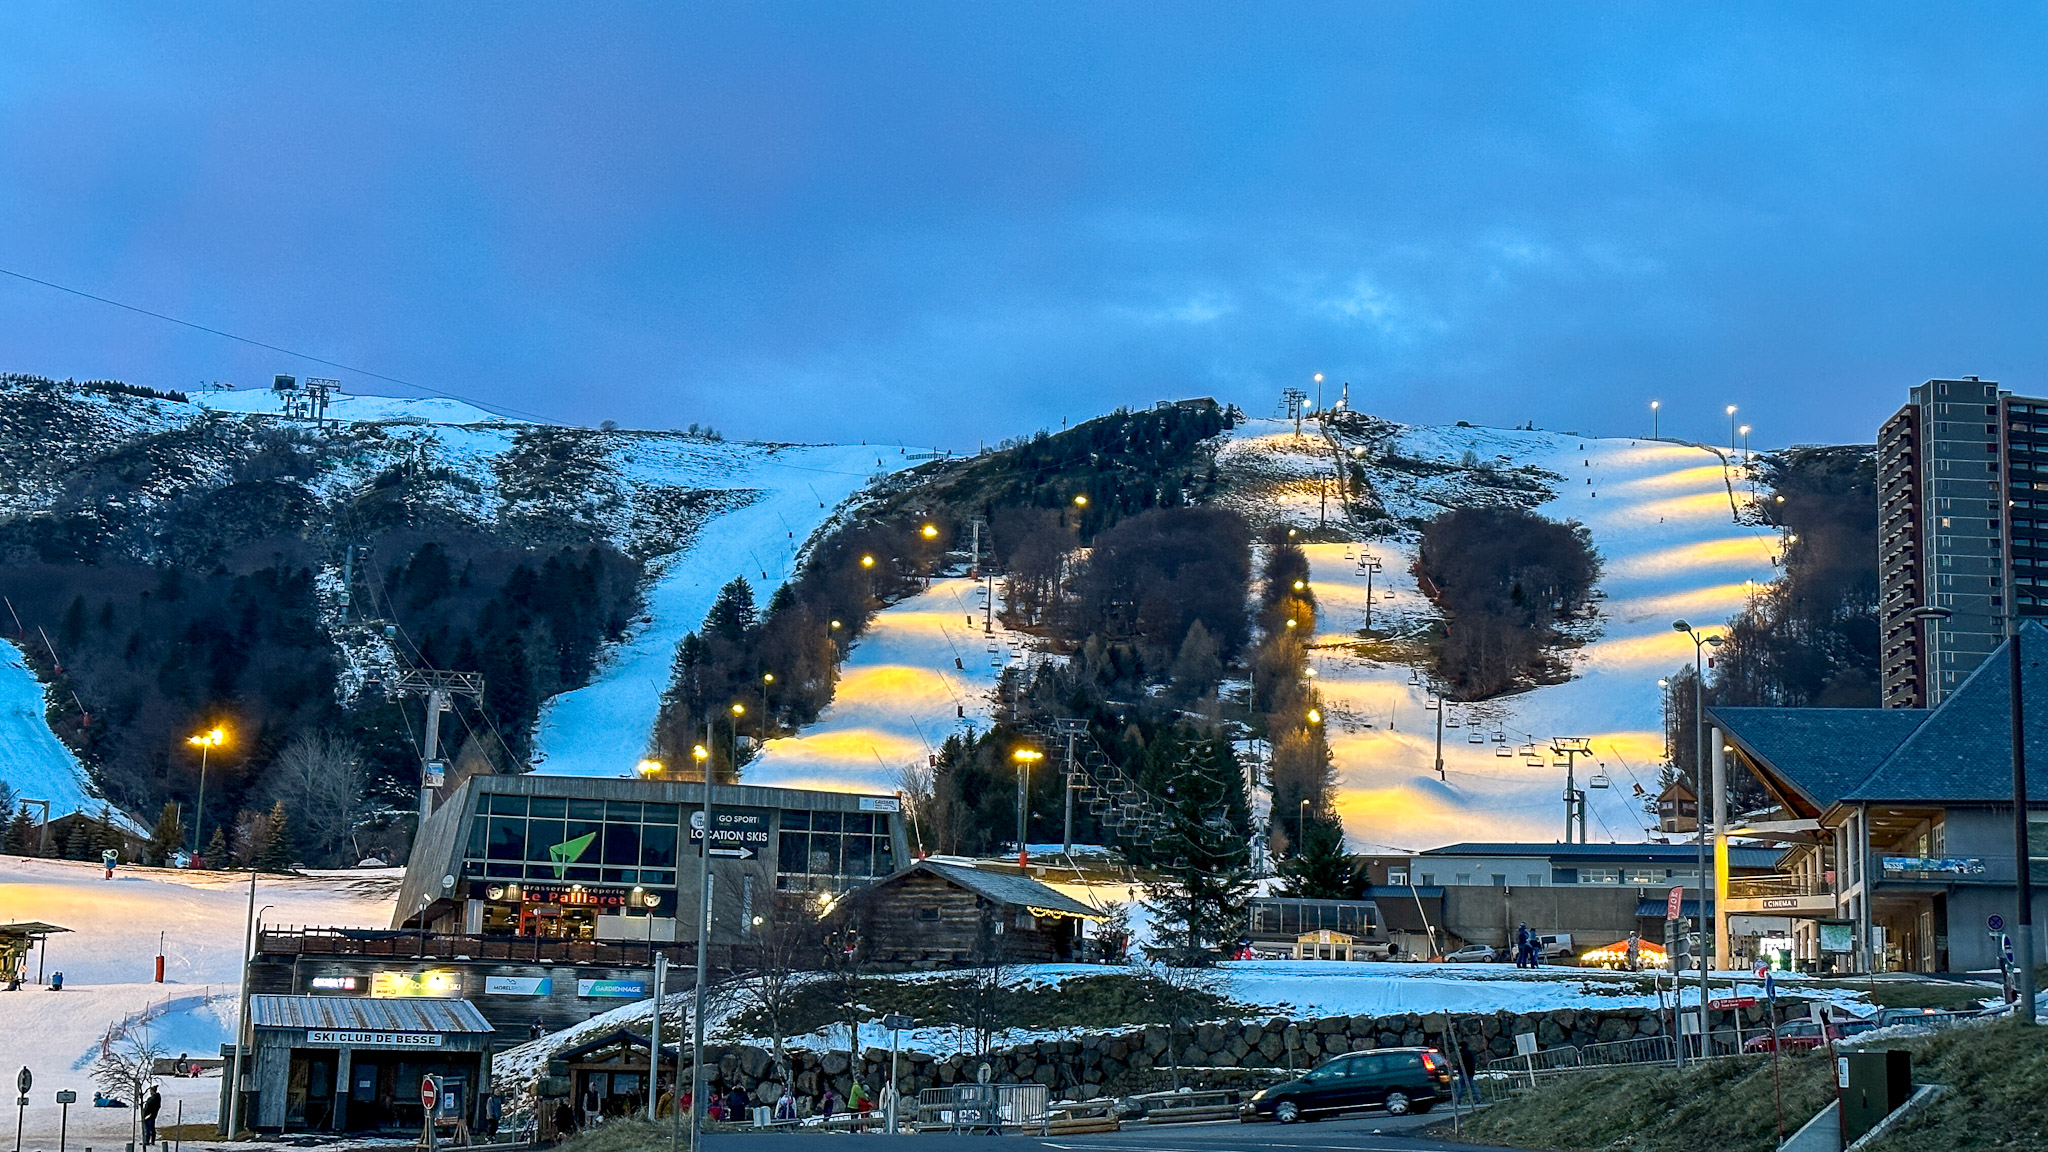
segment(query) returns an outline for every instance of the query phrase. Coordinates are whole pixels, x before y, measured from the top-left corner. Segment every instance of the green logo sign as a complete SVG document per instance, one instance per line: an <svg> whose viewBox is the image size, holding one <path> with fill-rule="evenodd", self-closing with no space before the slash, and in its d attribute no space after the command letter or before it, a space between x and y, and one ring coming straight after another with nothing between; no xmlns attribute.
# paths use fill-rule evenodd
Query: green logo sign
<svg viewBox="0 0 2048 1152"><path fill-rule="evenodd" d="M555 873L558 879L565 878L567 865L579 860L596 838L597 833L593 832L549 847L549 857L554 866Z"/></svg>

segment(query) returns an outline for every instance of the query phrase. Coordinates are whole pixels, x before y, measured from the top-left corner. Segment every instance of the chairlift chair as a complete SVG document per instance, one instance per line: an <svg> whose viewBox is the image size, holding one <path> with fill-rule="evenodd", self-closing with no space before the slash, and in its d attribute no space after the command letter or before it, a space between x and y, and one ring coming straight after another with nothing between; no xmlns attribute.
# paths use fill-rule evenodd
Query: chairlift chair
<svg viewBox="0 0 2048 1152"><path fill-rule="evenodd" d="M1486 741L1483 735L1479 732L1475 730L1468 735L1467 742L1474 745L1483 745Z"/></svg>
<svg viewBox="0 0 2048 1152"><path fill-rule="evenodd" d="M1594 789L1606 789L1611 787L1612 782L1605 769L1604 765L1600 765L1588 781L1588 787Z"/></svg>
<svg viewBox="0 0 2048 1152"><path fill-rule="evenodd" d="M1512 750L1504 745L1496 746L1495 755L1500 758L1512 758L1514 754Z"/></svg>

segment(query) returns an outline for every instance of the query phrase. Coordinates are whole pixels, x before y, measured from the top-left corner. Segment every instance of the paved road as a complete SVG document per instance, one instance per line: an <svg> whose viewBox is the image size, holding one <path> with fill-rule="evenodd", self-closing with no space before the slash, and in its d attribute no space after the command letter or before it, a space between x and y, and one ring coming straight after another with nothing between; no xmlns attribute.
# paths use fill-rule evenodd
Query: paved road
<svg viewBox="0 0 2048 1152"><path fill-rule="evenodd" d="M1441 1140L1422 1134L1422 1129L1449 1119L1434 1113L1426 1117L1368 1116L1295 1125L1222 1123L1128 1127L1117 1133L1044 1137L1013 1135L999 1137L929 1133L913 1136L847 1135L843 1133L728 1134L708 1138L706 1152L822 1152L827 1145L843 1152L1101 1152L1494 1152L1492 1147Z"/></svg>

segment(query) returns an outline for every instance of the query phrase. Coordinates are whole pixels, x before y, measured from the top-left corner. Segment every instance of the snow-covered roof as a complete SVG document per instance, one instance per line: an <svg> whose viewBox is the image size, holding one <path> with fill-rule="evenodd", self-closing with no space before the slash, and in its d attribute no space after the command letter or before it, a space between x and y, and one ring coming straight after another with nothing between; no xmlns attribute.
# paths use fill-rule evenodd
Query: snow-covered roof
<svg viewBox="0 0 2048 1152"><path fill-rule="evenodd" d="M966 865L939 863L928 859L917 861L889 876L876 881L872 887L879 888L920 871L933 874L998 904L1024 907L1093 920L1105 916L1102 911L1073 899L1044 884L1023 875L983 870Z"/></svg>

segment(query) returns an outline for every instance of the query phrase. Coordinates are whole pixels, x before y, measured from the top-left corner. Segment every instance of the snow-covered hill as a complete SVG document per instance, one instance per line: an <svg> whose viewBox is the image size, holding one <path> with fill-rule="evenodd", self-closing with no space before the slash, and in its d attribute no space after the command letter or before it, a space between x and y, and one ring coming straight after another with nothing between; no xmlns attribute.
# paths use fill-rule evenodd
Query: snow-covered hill
<svg viewBox="0 0 2048 1152"><path fill-rule="evenodd" d="M1751 498L1740 473L1711 450L1669 442L1479 428L1369 427L1350 436L1295 435L1291 422L1257 419L1237 428L1218 458L1225 473L1248 479L1233 499L1252 515L1310 528L1343 524L1335 495L1334 460L1362 449L1373 494L1395 520L1427 518L1451 505L1508 500L1552 518L1585 523L1605 564L1599 627L1573 655L1571 680L1473 705L1451 705L1443 737L1444 779L1435 774L1435 719L1426 678L1415 676L1399 642L1359 646L1366 610L1365 559L1380 561L1372 580L1374 630L1399 636L1419 631L1433 610L1410 574L1417 534L1411 527L1377 538L1307 546L1320 613L1313 659L1341 782L1340 809L1353 843L1417 849L1462 840L1551 840L1563 837L1565 772L1549 766L1548 744L1554 736L1591 739L1595 763L1580 759L1576 785L1588 790L1591 839L1641 840L1646 820L1636 785L1654 792L1663 746L1658 678L1693 660L1692 642L1670 626L1682 617L1706 632L1718 632L1758 585L1774 579L1781 543L1774 529L1739 522L1738 509ZM1529 767L1524 754L1534 748L1546 766ZM1587 788L1595 770L1610 786ZM1327 518L1320 497L1331 491Z"/></svg>
<svg viewBox="0 0 2048 1152"><path fill-rule="evenodd" d="M102 804L83 766L52 732L46 718L46 690L11 645L0 645L0 778L23 800L48 801L51 819L83 810L97 814ZM147 834L133 819L117 812L115 818L136 833ZM5 908L0 906L0 919L9 918Z"/></svg>

